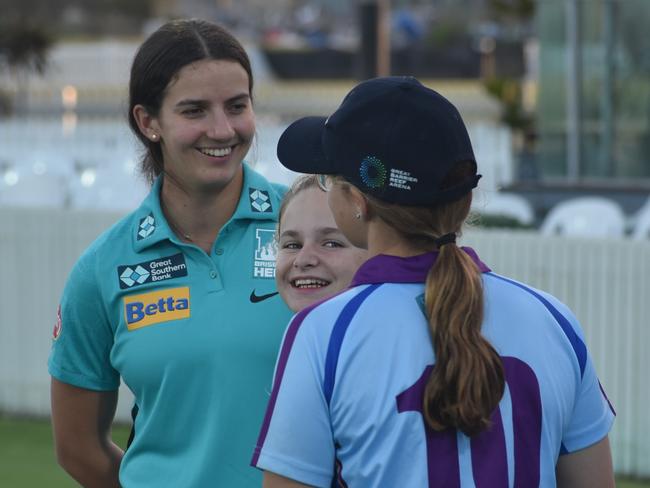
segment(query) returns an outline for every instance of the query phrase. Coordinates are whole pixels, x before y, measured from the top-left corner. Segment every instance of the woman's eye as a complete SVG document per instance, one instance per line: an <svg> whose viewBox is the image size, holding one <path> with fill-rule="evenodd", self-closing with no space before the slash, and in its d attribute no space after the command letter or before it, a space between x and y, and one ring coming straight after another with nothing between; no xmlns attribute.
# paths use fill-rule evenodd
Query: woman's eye
<svg viewBox="0 0 650 488"><path fill-rule="evenodd" d="M189 117L194 117L202 114L204 109L200 108L196 107L197 108L191 108L183 110L182 114Z"/></svg>
<svg viewBox="0 0 650 488"><path fill-rule="evenodd" d="M342 243L335 241L327 241L322 244L326 247L333 248L338 248L345 247Z"/></svg>
<svg viewBox="0 0 650 488"><path fill-rule="evenodd" d="M232 113L240 113L244 111L249 106L245 103L238 103L231 105L230 109Z"/></svg>
<svg viewBox="0 0 650 488"><path fill-rule="evenodd" d="M301 247L299 243L295 242L286 242L288 243L283 243L281 246L282 249L300 249Z"/></svg>

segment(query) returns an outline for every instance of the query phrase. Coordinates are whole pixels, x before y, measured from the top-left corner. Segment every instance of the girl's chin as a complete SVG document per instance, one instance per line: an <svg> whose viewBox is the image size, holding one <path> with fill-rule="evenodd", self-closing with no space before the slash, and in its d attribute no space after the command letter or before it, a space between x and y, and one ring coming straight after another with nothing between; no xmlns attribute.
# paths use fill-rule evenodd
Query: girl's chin
<svg viewBox="0 0 650 488"><path fill-rule="evenodd" d="M331 295L325 286L324 288L300 289L291 289L287 298L286 301L291 309L295 311L299 311L306 307Z"/></svg>

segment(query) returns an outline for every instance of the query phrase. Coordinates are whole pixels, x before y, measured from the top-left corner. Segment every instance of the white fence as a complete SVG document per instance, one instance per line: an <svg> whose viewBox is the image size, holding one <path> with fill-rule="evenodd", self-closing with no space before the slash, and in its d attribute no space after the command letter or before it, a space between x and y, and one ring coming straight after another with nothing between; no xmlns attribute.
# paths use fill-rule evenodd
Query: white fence
<svg viewBox="0 0 650 488"><path fill-rule="evenodd" d="M627 240L588 240L541 237L535 233L471 230L463 241L477 248L485 262L496 272L510 276L551 292L570 305L582 323L602 383L618 413L611 436L616 471L629 475L650 476L650 383L647 376L650 372L650 328L647 321L650 316L650 243ZM83 211L0 208L0 256L3 265L0 280L0 413L49 416L49 380L46 365L58 301L66 275L79 254L99 233L118 218L120 214ZM119 420L127 420L131 401L130 393L122 392L118 414Z"/></svg>

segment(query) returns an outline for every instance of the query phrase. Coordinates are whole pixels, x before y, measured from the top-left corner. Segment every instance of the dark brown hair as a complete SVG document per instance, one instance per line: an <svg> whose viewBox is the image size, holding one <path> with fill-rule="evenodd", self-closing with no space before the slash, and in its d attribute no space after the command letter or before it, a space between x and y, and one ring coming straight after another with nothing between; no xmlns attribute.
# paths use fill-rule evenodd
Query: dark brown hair
<svg viewBox="0 0 650 488"><path fill-rule="evenodd" d="M249 94L252 99L253 77L249 57L237 39L221 26L202 20L188 19L171 21L165 24L149 36L139 48L132 63L129 90L129 107L128 118L131 129L147 150L141 162L141 171L151 183L163 170L163 161L161 148L159 143L151 141L141 133L133 114L133 108L137 105L142 105L151 116L156 117L159 113L168 85L184 66L203 59L230 60L239 63L248 74L249 84Z"/></svg>
<svg viewBox="0 0 650 488"><path fill-rule="evenodd" d="M435 358L435 364L426 385L423 398L423 414L428 425L436 431L454 427L471 436L489 427L491 415L502 398L505 382L502 362L495 349L481 334L484 306L484 300L481 273L474 261L459 247L452 243L440 247L438 258L428 273L425 286L425 306ZM435 239L449 233L460 234L462 226L468 217L472 198L469 192L459 200L430 207L411 207L389 204L367 196L371 212L391 227L407 241L424 249L436 249ZM444 186L451 186L466 177L474 168L473 163L460 164L447 178Z"/></svg>

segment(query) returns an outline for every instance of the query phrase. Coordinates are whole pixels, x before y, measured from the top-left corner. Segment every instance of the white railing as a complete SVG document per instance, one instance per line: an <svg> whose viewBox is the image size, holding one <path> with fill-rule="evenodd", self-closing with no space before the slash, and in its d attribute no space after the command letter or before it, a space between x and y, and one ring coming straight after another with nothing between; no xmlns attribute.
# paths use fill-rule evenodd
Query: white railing
<svg viewBox="0 0 650 488"><path fill-rule="evenodd" d="M588 240L545 237L529 232L470 230L462 241L478 249L481 257L494 271L523 281L552 293L569 305L580 320L601 381L618 414L611 438L616 469L619 473L650 477L650 417L647 413L650 402L650 383L647 378L650 368L650 328L648 322L650 315L650 244L628 240ZM46 366L58 301L67 273L83 249L103 230L119 218L119 214L84 211L0 208L0 256L3 264L0 279L0 411L13 414L49 416L49 379ZM122 393L117 418L122 421L128 420L132 398L126 390Z"/></svg>

